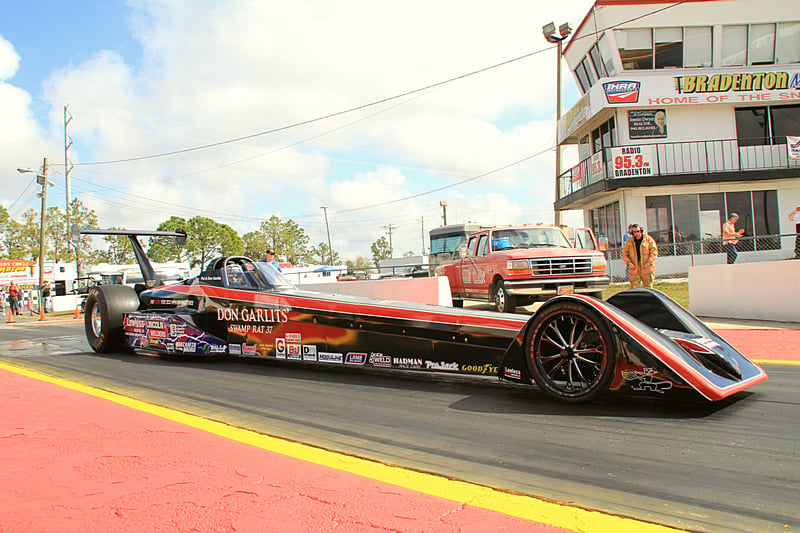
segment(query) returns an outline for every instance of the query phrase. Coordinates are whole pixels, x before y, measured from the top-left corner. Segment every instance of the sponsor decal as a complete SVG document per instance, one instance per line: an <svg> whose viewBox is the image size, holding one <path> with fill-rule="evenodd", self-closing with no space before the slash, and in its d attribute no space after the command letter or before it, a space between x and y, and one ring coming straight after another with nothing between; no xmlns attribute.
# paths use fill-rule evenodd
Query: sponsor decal
<svg viewBox="0 0 800 533"><path fill-rule="evenodd" d="M302 355L304 361L317 361L317 349L316 345L302 345Z"/></svg>
<svg viewBox="0 0 800 533"><path fill-rule="evenodd" d="M639 81L616 81L604 83L603 86L608 104L628 104L638 102L641 84Z"/></svg>
<svg viewBox="0 0 800 533"><path fill-rule="evenodd" d="M657 373L656 368L645 368L640 371L628 370L623 370L622 375L626 381L628 381L633 391L647 391L662 394L667 390L671 389L673 385L671 382L661 379L656 379Z"/></svg>
<svg viewBox="0 0 800 533"><path fill-rule="evenodd" d="M276 356L278 358L286 358L286 344L285 339L281 338L277 338L275 346Z"/></svg>
<svg viewBox="0 0 800 533"><path fill-rule="evenodd" d="M302 345L297 343L292 343L286 342L286 353L288 359L300 359L302 354Z"/></svg>
<svg viewBox="0 0 800 533"><path fill-rule="evenodd" d="M402 368L422 368L423 363L422 359L417 358L403 357L393 357L392 361L394 366Z"/></svg>
<svg viewBox="0 0 800 533"><path fill-rule="evenodd" d="M520 380L521 378L521 371L518 369L511 368L507 367L503 367L503 375L512 379Z"/></svg>
<svg viewBox="0 0 800 533"><path fill-rule="evenodd" d="M228 350L231 355L241 355L242 353L242 345L240 344L230 344L229 346L229 350Z"/></svg>
<svg viewBox="0 0 800 533"><path fill-rule="evenodd" d="M384 353L369 353L369 362L372 366L381 367L391 367L392 364L391 357L383 354Z"/></svg>
<svg viewBox="0 0 800 533"><path fill-rule="evenodd" d="M426 369L440 371L456 371L456 372L460 370L458 362L445 362L427 361L427 359L424 363Z"/></svg>
<svg viewBox="0 0 800 533"><path fill-rule="evenodd" d="M148 319L146 323L146 327L149 329L162 329L162 330L166 329L166 326L164 322L160 320L156 320Z"/></svg>
<svg viewBox="0 0 800 533"><path fill-rule="evenodd" d="M164 339L168 338L168 334L166 329L148 329L147 335L152 338L163 339Z"/></svg>
<svg viewBox="0 0 800 533"><path fill-rule="evenodd" d="M125 315L125 326L132 328L142 329L146 328L146 320L142 318L137 317L130 315Z"/></svg>
<svg viewBox="0 0 800 533"><path fill-rule="evenodd" d="M610 151L613 162L613 178L640 176L652 176L654 163L653 146L643 146L611 147Z"/></svg>
<svg viewBox="0 0 800 533"><path fill-rule="evenodd" d="M222 345L210 344L208 345L207 345L209 353L225 353L227 350L226 346Z"/></svg>
<svg viewBox="0 0 800 533"><path fill-rule="evenodd" d="M169 323L169 333L170 337L181 336L185 334L186 328L186 324L180 323Z"/></svg>
<svg viewBox="0 0 800 533"><path fill-rule="evenodd" d="M176 350L185 353L192 353L196 352L196 342L182 341L184 342L176 342L175 345Z"/></svg>
<svg viewBox="0 0 800 533"><path fill-rule="evenodd" d="M343 353L319 352L318 355L318 361L324 363L336 363L341 364L343 361Z"/></svg>
<svg viewBox="0 0 800 533"><path fill-rule="evenodd" d="M365 365L367 358L367 354L365 353L350 352L346 354L345 364L356 365Z"/></svg>
<svg viewBox="0 0 800 533"><path fill-rule="evenodd" d="M461 370L464 372L476 373L481 374L496 374L498 370L497 366L487 363L488 364L476 365L463 365Z"/></svg>
<svg viewBox="0 0 800 533"><path fill-rule="evenodd" d="M242 350L244 355L256 355L257 351L256 350L257 346L254 344L251 345L247 344L243 344L242 346Z"/></svg>
<svg viewBox="0 0 800 533"><path fill-rule="evenodd" d="M293 342L298 343L302 342L302 335L299 333L285 333L285 338L287 342Z"/></svg>
<svg viewBox="0 0 800 533"><path fill-rule="evenodd" d="M172 343L168 343L170 342L166 343L166 350L170 352L175 351L175 345Z"/></svg>

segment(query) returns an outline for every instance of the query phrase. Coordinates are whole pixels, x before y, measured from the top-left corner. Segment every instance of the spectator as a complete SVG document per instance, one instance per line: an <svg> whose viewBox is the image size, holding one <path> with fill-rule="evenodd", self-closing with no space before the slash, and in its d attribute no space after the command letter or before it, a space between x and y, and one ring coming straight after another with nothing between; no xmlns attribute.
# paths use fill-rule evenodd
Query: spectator
<svg viewBox="0 0 800 533"><path fill-rule="evenodd" d="M634 224L629 224L627 231L624 235L622 240L623 248L628 239L632 236ZM626 265L626 269L625 280L628 281L629 279L629 272L627 262Z"/></svg>
<svg viewBox="0 0 800 533"><path fill-rule="evenodd" d="M17 316L20 316L19 301L20 292L19 288L14 281L11 281L8 290L10 308L10 312Z"/></svg>
<svg viewBox="0 0 800 533"><path fill-rule="evenodd" d="M655 274L655 261L658 256L658 248L655 240L636 224L632 224L633 232L632 237L627 240L623 248L622 256L623 260L628 267L630 288L635 288L639 286L647 287L651 287Z"/></svg>
<svg viewBox="0 0 800 533"><path fill-rule="evenodd" d="M723 248L727 254L727 264L734 264L738 256L736 245L739 242L737 237L741 237L745 230L743 229L736 231L735 224L739 218L738 214L734 212L730 213L727 222L723 226L722 230L723 236Z"/></svg>
<svg viewBox="0 0 800 533"><path fill-rule="evenodd" d="M51 288L48 280L44 280L41 291L42 301L43 308L45 313L52 312Z"/></svg>
<svg viewBox="0 0 800 533"><path fill-rule="evenodd" d="M795 210L790 213L788 217L790 221L794 222L795 226L796 235L795 244L795 259L800 259L800 206L795 208Z"/></svg>

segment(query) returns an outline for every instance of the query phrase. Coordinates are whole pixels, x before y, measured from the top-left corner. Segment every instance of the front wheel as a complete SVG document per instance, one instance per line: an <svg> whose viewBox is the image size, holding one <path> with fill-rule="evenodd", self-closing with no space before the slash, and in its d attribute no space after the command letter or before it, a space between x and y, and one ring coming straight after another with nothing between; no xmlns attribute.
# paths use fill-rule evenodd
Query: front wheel
<svg viewBox="0 0 800 533"><path fill-rule="evenodd" d="M509 295L505 290L502 280L498 280L495 284L492 292L493 296L493 302L498 312L507 313L513 313L515 310L517 305L515 296Z"/></svg>
<svg viewBox="0 0 800 533"><path fill-rule="evenodd" d="M530 326L526 341L531 373L537 385L551 397L570 403L588 402L597 398L609 388L615 372L616 350L613 336L607 323L596 311L575 302L564 301L552 304L536 314Z"/></svg>
<svg viewBox="0 0 800 533"><path fill-rule="evenodd" d="M93 350L98 353L107 353L124 348L124 313L136 311L139 306L139 299L134 289L123 285L102 285L91 289L85 302L85 331L88 342Z"/></svg>

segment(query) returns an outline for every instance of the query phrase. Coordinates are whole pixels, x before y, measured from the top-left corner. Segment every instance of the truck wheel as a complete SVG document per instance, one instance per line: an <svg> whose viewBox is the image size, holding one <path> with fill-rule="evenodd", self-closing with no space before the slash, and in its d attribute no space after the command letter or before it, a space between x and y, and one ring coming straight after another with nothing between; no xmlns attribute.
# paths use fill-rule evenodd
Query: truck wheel
<svg viewBox="0 0 800 533"><path fill-rule="evenodd" d="M106 353L125 348L124 340L125 336L123 327L124 313L136 311L139 306L139 298L133 288L122 285L102 285L91 289L86 300L85 313L85 331L88 342L93 350L98 353Z"/></svg>
<svg viewBox="0 0 800 533"><path fill-rule="evenodd" d="M616 351L613 335L606 321L595 311L575 302L565 301L551 304L536 314L532 320L526 340L526 346L532 376L543 392L556 399L571 403L589 402L603 394L609 387L615 373Z"/></svg>
<svg viewBox="0 0 800 533"><path fill-rule="evenodd" d="M498 312L509 313L513 313L517 307L516 297L511 295L507 294L504 288L502 280L497 280L492 291L493 297L493 302Z"/></svg>

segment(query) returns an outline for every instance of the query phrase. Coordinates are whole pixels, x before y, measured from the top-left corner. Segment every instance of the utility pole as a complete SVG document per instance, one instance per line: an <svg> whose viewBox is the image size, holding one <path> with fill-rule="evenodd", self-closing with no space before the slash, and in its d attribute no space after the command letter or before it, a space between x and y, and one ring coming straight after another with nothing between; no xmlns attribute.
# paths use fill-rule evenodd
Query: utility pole
<svg viewBox="0 0 800 533"><path fill-rule="evenodd" d="M70 173L72 169L69 158L69 149L72 145L72 141L68 134L68 124L72 121L72 117L68 110L68 104L64 108L64 150L65 172L65 197L66 203L65 208L65 222L67 235L71 235L71 223L70 208L71 196ZM73 244L75 250L76 278L80 278L80 268L78 242L76 240ZM68 248L72 241L68 238L67 244Z"/></svg>
<svg viewBox="0 0 800 533"><path fill-rule="evenodd" d="M41 174L37 173L37 183L42 186L42 191L37 195L42 199L41 204L40 231L39 235L40 239L39 254L39 298L40 320L45 320L45 315L43 306L42 289L44 282L44 260L46 244L45 239L46 201L47 185L53 186L53 183L47 180L48 164L48 159L44 156L43 161ZM18 168L17 171L21 173L36 172L28 168Z"/></svg>
<svg viewBox="0 0 800 533"><path fill-rule="evenodd" d="M329 264L333 267L333 249L332 249L330 233L329 229L327 213L327 206L321 206L322 211L323 209L326 228L328 242L329 248Z"/></svg>
<svg viewBox="0 0 800 533"><path fill-rule="evenodd" d="M386 226L381 226L386 229L389 237L389 248L390 258L393 258L392 234L392 230L396 228L397 228L397 226L390 224Z"/></svg>
<svg viewBox="0 0 800 533"><path fill-rule="evenodd" d="M425 256L425 242L424 221L424 216L421 216L419 220L419 221L421 225L421 232L422 252L421 256Z"/></svg>

